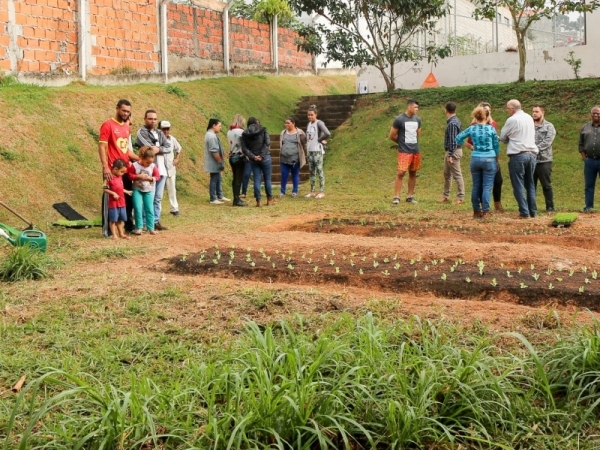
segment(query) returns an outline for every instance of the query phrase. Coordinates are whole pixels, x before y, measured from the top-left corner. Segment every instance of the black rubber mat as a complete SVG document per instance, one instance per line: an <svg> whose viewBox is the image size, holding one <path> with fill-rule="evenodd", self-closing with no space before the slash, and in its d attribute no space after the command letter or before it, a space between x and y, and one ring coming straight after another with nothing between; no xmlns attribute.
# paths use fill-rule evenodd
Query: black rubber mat
<svg viewBox="0 0 600 450"><path fill-rule="evenodd" d="M82 220L83 221L87 221L88 219L80 214L76 211L69 205L65 202L60 203L56 203L51 206L55 209L64 217L69 220L74 221Z"/></svg>

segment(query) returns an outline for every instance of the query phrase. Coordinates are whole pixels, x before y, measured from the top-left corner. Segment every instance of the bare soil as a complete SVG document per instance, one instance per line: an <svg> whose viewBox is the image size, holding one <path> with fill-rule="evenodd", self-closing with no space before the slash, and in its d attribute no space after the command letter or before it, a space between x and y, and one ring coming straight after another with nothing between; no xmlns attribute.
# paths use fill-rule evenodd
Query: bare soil
<svg viewBox="0 0 600 450"><path fill-rule="evenodd" d="M466 323L482 322L496 329L514 329L522 326L545 327L555 309L564 323L590 321L600 309L600 260L598 234L600 216L583 215L568 229L553 229L550 216L523 221L506 214L477 222L463 213L441 213L399 222L398 217L375 215L357 217L301 216L280 219L262 226L248 225L248 231L215 233L206 225L181 225L155 236L144 235L116 245L147 250L142 255L134 251L125 258L102 258L98 261L78 262L77 270L61 272L55 279L7 288L7 292L28 300L17 310L3 311L8 316L18 315L20 320L27 320L43 309L43 304L57 298L77 305L82 296L93 295L107 299L108 307L116 307L109 300L122 298L125 285L128 295L164 291L169 285L180 290L189 300L164 307L170 324L216 332L236 328L247 318L265 323L299 313L308 316L329 312L378 310L389 317L405 317L415 314L425 317L442 317ZM256 288L273 292L269 302L251 301L245 293ZM97 239L97 252L105 251L116 243ZM136 283L131 280L148 280L148 273L157 281ZM91 240L83 246L89 253L90 249Z"/></svg>

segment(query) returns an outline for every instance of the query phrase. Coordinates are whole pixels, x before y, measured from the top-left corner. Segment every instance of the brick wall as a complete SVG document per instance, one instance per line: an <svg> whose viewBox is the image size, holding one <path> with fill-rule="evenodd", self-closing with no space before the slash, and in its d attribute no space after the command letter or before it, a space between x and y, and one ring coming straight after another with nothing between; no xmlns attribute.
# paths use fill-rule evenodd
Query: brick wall
<svg viewBox="0 0 600 450"><path fill-rule="evenodd" d="M11 70L11 55L17 62L17 72L51 72L56 71L67 74L76 73L78 69L77 42L77 26L76 22L77 4L76 0L0 0L0 27L3 28L0 38L0 69ZM14 13L13 36L9 36L10 7Z"/></svg>
<svg viewBox="0 0 600 450"><path fill-rule="evenodd" d="M92 36L92 65L90 72L96 75L102 75L111 73L130 72L155 73L160 71L159 58L158 11L156 3L145 0L94 0L89 2L90 24L90 32Z"/></svg>
<svg viewBox="0 0 600 450"><path fill-rule="evenodd" d="M297 50L297 46L295 42L297 35L294 31L282 28L278 28L278 45L279 67L284 68L310 70L313 68L312 58L309 54Z"/></svg>
<svg viewBox="0 0 600 450"><path fill-rule="evenodd" d="M79 31L78 0L0 0L0 69L33 76L76 76L78 72L78 35ZM88 74L101 75L125 73L160 74L159 21L158 0L90 0L87 23L90 41L86 49ZM216 73L223 73L223 31L222 12L199 7L170 3L167 7L169 66L171 73L190 73L210 70ZM237 18L230 18L230 64L232 69L263 70L272 68L269 25ZM311 70L311 55L296 51L294 32L279 28L279 59L281 69Z"/></svg>

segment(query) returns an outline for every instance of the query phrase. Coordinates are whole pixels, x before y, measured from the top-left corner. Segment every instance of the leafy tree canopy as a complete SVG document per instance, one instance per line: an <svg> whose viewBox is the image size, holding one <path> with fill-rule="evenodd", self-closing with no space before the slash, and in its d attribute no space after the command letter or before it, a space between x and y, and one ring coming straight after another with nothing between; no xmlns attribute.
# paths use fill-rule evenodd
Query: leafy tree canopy
<svg viewBox="0 0 600 450"><path fill-rule="evenodd" d="M328 24L314 23L300 28L299 48L313 54L324 54L327 62L338 61L345 67L375 66L381 73L389 91L395 89L396 81L394 65L403 61L417 62L424 58L431 62L450 55L451 49L446 46L438 46L432 36L438 20L448 12L445 0L290 0L291 5L298 13L317 14L323 17ZM420 42L417 41L416 35L420 35Z"/></svg>

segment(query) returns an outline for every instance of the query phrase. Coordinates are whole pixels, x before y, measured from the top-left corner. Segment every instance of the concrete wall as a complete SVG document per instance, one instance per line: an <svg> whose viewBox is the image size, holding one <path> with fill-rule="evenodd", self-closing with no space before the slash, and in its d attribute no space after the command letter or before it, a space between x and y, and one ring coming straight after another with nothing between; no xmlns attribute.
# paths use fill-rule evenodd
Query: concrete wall
<svg viewBox="0 0 600 450"><path fill-rule="evenodd" d="M442 59L432 71L441 86L460 86L487 83L496 84L513 82L518 79L519 60L517 52L500 52L475 55L458 56ZM600 38L600 11L586 16L587 41L590 45L529 50L527 54L526 79L547 80L570 79L575 78L571 66L564 61L570 51L575 52L575 57L582 60L580 77L600 77L600 60L593 44ZM407 89L419 89L430 71L430 65L423 61L415 66L409 63L398 64L395 68L397 75L396 88ZM379 71L371 66L360 70L357 75L357 90L359 83L367 83L369 93L386 91L385 83Z"/></svg>
<svg viewBox="0 0 600 450"><path fill-rule="evenodd" d="M16 75L23 81L55 85L65 84L79 77L80 72L84 72L89 82L101 82L101 77L111 77L106 83L153 79L161 75L160 46L159 0L0 0L0 70ZM208 7L168 3L167 8L167 48L169 75L177 79L191 79L195 75L224 74L223 3L212 2ZM230 17L230 63L233 71L273 71L269 25ZM288 72L304 72L312 70L312 57L308 54L297 51L295 43L296 34L290 30L278 28L279 67ZM85 71L79 69L83 55Z"/></svg>

